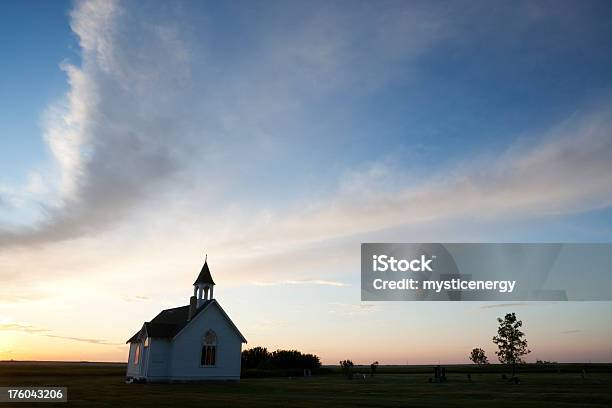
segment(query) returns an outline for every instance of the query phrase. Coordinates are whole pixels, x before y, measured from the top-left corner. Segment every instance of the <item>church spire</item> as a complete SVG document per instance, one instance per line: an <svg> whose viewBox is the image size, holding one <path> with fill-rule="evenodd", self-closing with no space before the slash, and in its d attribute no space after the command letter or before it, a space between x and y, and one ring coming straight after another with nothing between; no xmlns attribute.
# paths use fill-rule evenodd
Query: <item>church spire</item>
<svg viewBox="0 0 612 408"><path fill-rule="evenodd" d="M206 257L205 262L195 282L194 281L194 285L201 284L199 283L206 284L215 285L214 281L213 281L209 267L207 263L207 254Z"/></svg>
<svg viewBox="0 0 612 408"><path fill-rule="evenodd" d="M213 281L209 267L207 263L207 256L206 254L205 262L196 280L193 285L194 287L194 295L193 295L196 299L197 307L200 307L204 302L208 300L213 299L213 291L215 283Z"/></svg>

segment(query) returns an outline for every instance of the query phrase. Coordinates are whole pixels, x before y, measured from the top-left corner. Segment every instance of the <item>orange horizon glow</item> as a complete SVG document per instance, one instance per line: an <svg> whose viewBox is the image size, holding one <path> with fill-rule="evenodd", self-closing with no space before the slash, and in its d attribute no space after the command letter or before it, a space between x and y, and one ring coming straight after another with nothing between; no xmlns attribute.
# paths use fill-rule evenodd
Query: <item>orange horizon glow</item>
<svg viewBox="0 0 612 408"><path fill-rule="evenodd" d="M6 344L5 333L0 333L0 350L4 349L11 344L15 345L20 344L21 348L14 351L6 352L0 351L0 361L39 362L59 362L118 363L126 363L129 346L103 346L86 344L82 345L71 344L67 345L65 341L58 339L31 339L32 335L14 336L12 343ZM396 352L389 350L382 352L369 352L352 348L345 348L341 351L337 348L319 349L305 346L301 347L288 346L268 347L261 345L272 351L278 349L297 349L304 352L313 353L319 356L323 365L337 365L338 361L345 359L349 359L360 365L367 365L374 361L378 361L382 365L422 365L449 364L472 364L467 357L470 350L448 350L441 352L434 350L424 350L398 357ZM612 363L612 358L606 358L606 348L596 350L584 350L580 352L566 352L562 349L549 349L547 354L543 356L533 352L525 358L526 362L533 363L538 359L566 363ZM490 363L499 364L495 355L493 346L486 349ZM44 351L32 352L28 348L37 349L44 348ZM246 345L243 350L257 346ZM564 358L553 357L560 355ZM379 346L374 348L380 350Z"/></svg>

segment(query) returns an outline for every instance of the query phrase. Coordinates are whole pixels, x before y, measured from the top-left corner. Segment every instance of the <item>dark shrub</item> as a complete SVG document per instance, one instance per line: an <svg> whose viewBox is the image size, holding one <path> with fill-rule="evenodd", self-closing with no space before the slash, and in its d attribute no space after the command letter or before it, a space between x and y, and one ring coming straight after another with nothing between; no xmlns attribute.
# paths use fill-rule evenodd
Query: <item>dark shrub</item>
<svg viewBox="0 0 612 408"><path fill-rule="evenodd" d="M242 351L242 368L245 369L261 368L262 365L270 358L270 354L266 348L260 347L256 347Z"/></svg>
<svg viewBox="0 0 612 408"><path fill-rule="evenodd" d="M269 353L266 348L259 347L253 348L242 351L242 369L249 369L276 370L299 370L308 369L312 370L320 368L321 364L318 356L311 354L305 354L295 350L279 350Z"/></svg>

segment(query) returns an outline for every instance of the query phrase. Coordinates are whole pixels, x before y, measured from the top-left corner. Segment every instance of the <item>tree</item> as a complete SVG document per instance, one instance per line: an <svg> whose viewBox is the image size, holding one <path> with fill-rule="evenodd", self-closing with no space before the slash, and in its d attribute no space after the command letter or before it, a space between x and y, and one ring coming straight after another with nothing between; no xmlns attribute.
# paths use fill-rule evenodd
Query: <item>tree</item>
<svg viewBox="0 0 612 408"><path fill-rule="evenodd" d="M296 350L278 350L271 353L270 358L271 365L276 368L283 369L292 369L296 368L303 369L314 369L319 368L321 364L318 356L311 354L304 354Z"/></svg>
<svg viewBox="0 0 612 408"><path fill-rule="evenodd" d="M479 365L477 366L485 365L489 363L484 350L480 348L474 348L471 352L469 358L473 363Z"/></svg>
<svg viewBox="0 0 612 408"><path fill-rule="evenodd" d="M522 326L522 321L517 319L515 313L507 313L504 318L498 318L499 325L497 335L493 337L493 342L497 345L499 350L496 353L501 363L512 366L512 376L515 376L516 365L523 362L521 357L531 352L527 347L527 340L523 338L525 335L520 329Z"/></svg>
<svg viewBox="0 0 612 408"><path fill-rule="evenodd" d="M377 360L370 365L371 372L371 376L373 377L377 368L379 364L379 363Z"/></svg>
<svg viewBox="0 0 612 408"><path fill-rule="evenodd" d="M315 355L301 352L296 350L277 350L271 353L266 348L260 347L256 347L242 351L242 367L245 369L265 369L269 370L280 369L284 370L297 369L317 369L321 367L321 363L319 357Z"/></svg>
<svg viewBox="0 0 612 408"><path fill-rule="evenodd" d="M354 365L354 363L350 360L343 360L339 362L343 373L348 379L352 379L352 369Z"/></svg>
<svg viewBox="0 0 612 408"><path fill-rule="evenodd" d="M266 348L262 347L253 347L255 348L247 349L242 351L242 367L246 369L259 368L264 362L268 361L271 355Z"/></svg>

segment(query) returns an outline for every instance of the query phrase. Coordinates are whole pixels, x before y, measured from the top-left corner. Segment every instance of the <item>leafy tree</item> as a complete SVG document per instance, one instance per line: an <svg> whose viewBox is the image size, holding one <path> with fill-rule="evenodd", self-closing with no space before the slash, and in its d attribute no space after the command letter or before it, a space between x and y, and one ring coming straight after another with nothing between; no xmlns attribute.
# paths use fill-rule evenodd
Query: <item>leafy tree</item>
<svg viewBox="0 0 612 408"><path fill-rule="evenodd" d="M484 350L480 348L474 348L471 352L469 358L473 363L479 365L477 366L485 365L489 363Z"/></svg>
<svg viewBox="0 0 612 408"><path fill-rule="evenodd" d="M312 369L319 368L321 364L318 356L311 354L304 354L296 350L277 350L272 353L270 357L271 365L276 368L283 369L292 369L296 368L305 369Z"/></svg>
<svg viewBox="0 0 612 408"><path fill-rule="evenodd" d="M379 363L377 360L370 365L371 372L371 376L373 377L377 368L378 368Z"/></svg>
<svg viewBox="0 0 612 408"><path fill-rule="evenodd" d="M296 350L277 350L271 353L265 348L259 346L254 348L242 351L242 367L246 369L260 368L261 369L281 369L285 370L296 369L314 369L322 367L319 357L313 354L306 354Z"/></svg>
<svg viewBox="0 0 612 408"><path fill-rule="evenodd" d="M339 362L343 373L348 379L352 379L352 369L354 365L354 363L350 360L343 360Z"/></svg>
<svg viewBox="0 0 612 408"><path fill-rule="evenodd" d="M499 350L496 353L501 363L512 366L512 376L515 376L516 365L523 362L521 357L531 352L527 347L527 341L524 337L525 335L520 329L522 326L522 321L517 319L515 313L507 313L504 318L498 318L499 325L497 335L493 337L493 342L497 345Z"/></svg>
<svg viewBox="0 0 612 408"><path fill-rule="evenodd" d="M269 360L270 354L265 347L255 347L254 348L248 349L242 351L242 367L246 369L256 368L260 368L265 362Z"/></svg>

